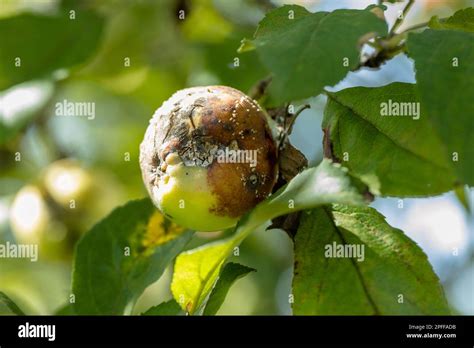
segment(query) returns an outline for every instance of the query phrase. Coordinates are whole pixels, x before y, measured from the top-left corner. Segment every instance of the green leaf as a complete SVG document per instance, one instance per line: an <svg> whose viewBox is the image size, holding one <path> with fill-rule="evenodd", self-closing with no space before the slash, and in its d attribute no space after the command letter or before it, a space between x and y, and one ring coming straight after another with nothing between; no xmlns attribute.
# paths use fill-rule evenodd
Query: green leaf
<svg viewBox="0 0 474 348"><path fill-rule="evenodd" d="M256 48L253 41L245 38L241 40L241 44L238 49L237 52L239 53L243 53L252 51L256 49Z"/></svg>
<svg viewBox="0 0 474 348"><path fill-rule="evenodd" d="M445 149L439 138L435 133L430 119L420 105L415 93L414 85L405 83L393 83L385 86L374 88L358 87L345 89L336 93L328 93L328 100L324 114L323 127L325 131L325 155L334 157L369 185L373 193L397 197L435 195L453 189L456 180L451 162L448 161ZM411 107L411 116L381 116L384 111L395 111L395 107L406 105L406 112ZM415 116L417 107L419 117Z"/></svg>
<svg viewBox="0 0 474 348"><path fill-rule="evenodd" d="M227 294L234 282L248 274L248 273L256 271L255 269L244 266L237 263L229 263L225 265L225 266L210 295L203 313L205 315L215 315L223 303Z"/></svg>
<svg viewBox="0 0 474 348"><path fill-rule="evenodd" d="M18 315L22 316L26 314L4 293L0 291L0 315Z"/></svg>
<svg viewBox="0 0 474 348"><path fill-rule="evenodd" d="M417 91L421 102L422 112L428 115L435 129L446 148L446 158L454 167L460 184L474 185L474 168L472 164L474 159L474 104L472 100L474 93L474 33L448 30L433 30L429 29L417 34L409 33L407 44L409 56L415 60Z"/></svg>
<svg viewBox="0 0 474 348"><path fill-rule="evenodd" d="M470 8L462 9L458 11L452 16L445 20L441 20L436 16L432 17L428 24L431 29L436 29L458 30L470 32L474 32L474 8Z"/></svg>
<svg viewBox="0 0 474 348"><path fill-rule="evenodd" d="M58 309L54 314L54 315L59 316L71 316L76 315L75 311L74 310L74 305L70 303L67 303Z"/></svg>
<svg viewBox="0 0 474 348"><path fill-rule="evenodd" d="M273 218L297 211L335 202L340 203L357 205L365 202L362 192L367 188L346 174L346 170L337 164L333 164L328 160L323 160L318 167L307 169L298 175L289 183L257 206L243 217L236 226L234 234L229 238L205 245L196 249L187 251L179 255L176 260L171 288L174 297L184 310L192 314L201 307L212 289L218 277L223 264L233 250L237 246L253 231Z"/></svg>
<svg viewBox="0 0 474 348"><path fill-rule="evenodd" d="M76 10L75 19L70 19L70 12L63 12L55 16L49 16L26 13L13 17L7 17L0 20L0 70L0 89L27 80L47 76L55 70L62 68L67 68L83 62L93 54L98 45L103 26L103 19L92 12L83 12Z"/></svg>
<svg viewBox="0 0 474 348"><path fill-rule="evenodd" d="M235 49L239 44L240 38L246 34L240 32L232 34L232 37L228 37L225 41L218 44L208 44L202 46L203 57L205 60L205 69L217 77L221 84L230 86L243 91L249 90L256 82L269 75L258 59L256 51L249 52L238 57L238 67L235 66L236 53Z"/></svg>
<svg viewBox="0 0 474 348"><path fill-rule="evenodd" d="M337 84L349 71L357 66L359 62L359 46L364 39L376 33L381 34L387 33L387 24L368 9L362 10L337 10L331 13L325 12L310 13L305 8L295 5L286 5L268 13L260 23L254 37L254 44L262 62L274 75L270 90L277 102L301 99L320 94L325 86Z"/></svg>
<svg viewBox="0 0 474 348"><path fill-rule="evenodd" d="M16 85L0 93L0 146L13 137L29 122L35 117L39 116L41 111L50 99L54 90L54 84L50 81L45 80L43 81L31 81Z"/></svg>
<svg viewBox="0 0 474 348"><path fill-rule="evenodd" d="M374 209L369 207L351 207L343 205L333 205L333 207L318 208L303 214L295 240L295 264L293 284L293 293L294 297L293 314L301 315L447 315L450 311L438 279L422 250L401 231L386 224L385 218ZM344 248L353 253L337 253Z"/></svg>
<svg viewBox="0 0 474 348"><path fill-rule="evenodd" d="M173 299L172 299L168 301L152 307L145 312L140 315L147 316L175 316L183 314L183 312L181 308L177 302Z"/></svg>
<svg viewBox="0 0 474 348"><path fill-rule="evenodd" d="M132 307L145 288L157 280L162 274L167 266L184 247L192 235L191 231L184 232L178 227L167 220L158 212L149 199L132 201L121 207L117 208L109 215L93 227L78 243L74 262L73 275L73 292L75 296L75 310L77 314L104 314L113 315L131 312Z"/></svg>
<svg viewBox="0 0 474 348"><path fill-rule="evenodd" d="M234 29L232 23L223 16L216 9L213 3L209 1L199 1L190 3L191 7L189 13L186 14L186 20L182 22L181 29L184 36L190 41L194 41L204 43L214 43L224 41ZM216 28L220 28L217 31Z"/></svg>
<svg viewBox="0 0 474 348"><path fill-rule="evenodd" d="M454 188L454 192L458 200L462 205L467 213L471 215L471 205L469 201L469 189L464 187L463 185L460 185Z"/></svg>

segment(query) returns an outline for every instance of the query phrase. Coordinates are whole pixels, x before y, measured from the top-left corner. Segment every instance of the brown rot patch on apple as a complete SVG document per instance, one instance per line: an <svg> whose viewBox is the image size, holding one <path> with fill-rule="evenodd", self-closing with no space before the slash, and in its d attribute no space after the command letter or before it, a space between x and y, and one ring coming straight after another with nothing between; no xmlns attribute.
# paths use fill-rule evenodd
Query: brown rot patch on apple
<svg viewBox="0 0 474 348"><path fill-rule="evenodd" d="M185 167L200 167L207 169L207 183L216 201L208 210L213 214L235 218L240 216L252 208L270 194L277 177L277 149L267 122L266 116L256 102L238 90L224 86L210 86L190 88L178 91L157 110L151 120L140 149L140 163L145 184L151 196L155 187L164 184L162 178L167 176L168 165L165 159L173 153Z"/></svg>

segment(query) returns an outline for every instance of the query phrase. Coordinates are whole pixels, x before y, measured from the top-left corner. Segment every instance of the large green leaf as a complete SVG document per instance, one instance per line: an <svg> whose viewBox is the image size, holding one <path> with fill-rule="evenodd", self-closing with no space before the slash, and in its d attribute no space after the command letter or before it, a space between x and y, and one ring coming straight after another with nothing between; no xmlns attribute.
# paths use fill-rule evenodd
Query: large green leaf
<svg viewBox="0 0 474 348"><path fill-rule="evenodd" d="M76 10L75 19L70 19L70 12L62 12L58 15L53 16L25 13L17 16L0 19L0 89L27 80L46 76L57 69L70 67L83 62L94 53L100 38L103 26L102 18L91 12L83 12ZM19 61L21 65L17 66Z"/></svg>
<svg viewBox="0 0 474 348"><path fill-rule="evenodd" d="M371 207L351 207L343 205L335 205L331 207L318 208L303 214L295 240L295 266L293 284L293 313L299 315L434 315L449 314L449 308L438 279L422 250L401 231L388 225L382 215ZM330 253L342 248L360 252L342 254Z"/></svg>
<svg viewBox="0 0 474 348"><path fill-rule="evenodd" d="M474 33L451 30L433 30L429 29L417 34L409 33L407 44L409 56L415 60L417 88L422 108L422 112L428 115L436 132L445 144L446 152L446 159L451 162L456 172L460 184L474 185L474 104L472 100L474 93Z"/></svg>
<svg viewBox="0 0 474 348"><path fill-rule="evenodd" d="M0 291L0 315L25 315L23 311L4 293Z"/></svg>
<svg viewBox="0 0 474 348"><path fill-rule="evenodd" d="M383 195L404 197L409 196L435 195L453 189L456 179L451 162L447 160L446 150L433 129L430 118L426 115L426 110L421 109L419 116L382 116L382 112L387 108L404 105L412 107L412 112L420 106L414 90L414 85L405 83L393 83L385 86L374 88L358 87L345 89L336 93L328 93L328 102L326 106L323 123L326 139L325 144L326 156L333 156L351 171L369 184L372 190Z"/></svg>
<svg viewBox="0 0 474 348"><path fill-rule="evenodd" d="M429 23L429 27L433 29L438 29L459 30L463 31L474 32L474 8L470 8L462 9L458 11L452 16L442 21L436 15L431 19Z"/></svg>
<svg viewBox="0 0 474 348"><path fill-rule="evenodd" d="M251 272L257 271L255 269L232 262L225 265L210 295L203 312L204 315L215 315L218 311L224 301L227 294L234 282L243 277Z"/></svg>
<svg viewBox="0 0 474 348"><path fill-rule="evenodd" d="M352 69L358 65L360 40L367 34L375 32L381 35L387 32L387 24L368 9L362 10L337 10L331 13L325 12L310 13L305 8L295 5L286 5L268 13L260 23L254 37L254 43L261 61L274 75L270 90L278 102L300 99L320 94L325 86L336 84Z"/></svg>
<svg viewBox="0 0 474 348"><path fill-rule="evenodd" d="M73 279L73 292L75 296L75 313L80 314L122 314L126 312L130 312L135 302L146 288L160 277L167 266L184 247L192 235L191 231L183 232L180 228L166 220L158 212L149 199L145 199L130 202L123 206L118 208L92 228L78 243L74 262Z"/></svg>
<svg viewBox="0 0 474 348"><path fill-rule="evenodd" d="M366 187L356 180L347 175L345 169L338 165L333 164L328 160L324 160L318 167L308 169L298 175L289 183L256 207L239 221L234 233L231 237L182 253L176 259L171 289L175 299L187 312L192 313L201 308L213 287L219 275L221 267L234 248L240 244L250 233L268 221L276 217L301 210L332 203L338 203L358 205L365 202L362 192Z"/></svg>

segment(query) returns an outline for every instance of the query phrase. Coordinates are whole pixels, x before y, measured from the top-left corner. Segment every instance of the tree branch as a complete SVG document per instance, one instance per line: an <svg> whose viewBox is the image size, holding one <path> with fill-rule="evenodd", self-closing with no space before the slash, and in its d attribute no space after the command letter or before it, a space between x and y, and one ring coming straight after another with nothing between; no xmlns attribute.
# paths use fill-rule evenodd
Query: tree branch
<svg viewBox="0 0 474 348"><path fill-rule="evenodd" d="M402 31L400 34L403 34L410 31L423 28L428 26L429 22L423 22L425 23L420 23L409 27ZM440 19L440 21L443 21L445 19Z"/></svg>

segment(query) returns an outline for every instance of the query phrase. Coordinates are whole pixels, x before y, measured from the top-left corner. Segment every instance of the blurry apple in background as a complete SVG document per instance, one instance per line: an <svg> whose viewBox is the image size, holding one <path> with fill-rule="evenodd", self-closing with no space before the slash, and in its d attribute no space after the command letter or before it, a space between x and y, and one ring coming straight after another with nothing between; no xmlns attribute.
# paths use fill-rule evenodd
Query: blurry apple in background
<svg viewBox="0 0 474 348"><path fill-rule="evenodd" d="M66 208L74 208L81 205L87 200L87 196L92 192L92 179L90 174L75 161L70 159L64 159L52 163L46 170L44 176L44 185L50 195L57 203Z"/></svg>
<svg viewBox="0 0 474 348"><path fill-rule="evenodd" d="M46 194L41 191L40 187L33 185L26 185L16 195L12 203L9 216L10 224L13 234L17 243L24 244L36 244L39 248L39 259L56 259L65 257L68 253L67 248L67 230L64 224L54 218L54 214L47 202Z"/></svg>
<svg viewBox="0 0 474 348"><path fill-rule="evenodd" d="M39 245L39 256L41 260L63 260L70 259L75 244L82 234L88 230L115 207L127 200L122 184L111 174L100 169L88 170L74 159L61 159L48 165L41 176L39 183L25 185L16 194L9 209L7 209L11 230L17 243Z"/></svg>
<svg viewBox="0 0 474 348"><path fill-rule="evenodd" d="M73 159L61 159L49 165L44 173L43 180L45 188L52 199L59 207L56 207L57 214L61 215L61 221L65 221L74 231L81 234L90 228L97 221L126 199L123 194L123 190L119 182L111 175L107 172L97 169L91 170L84 167L77 161Z"/></svg>
<svg viewBox="0 0 474 348"><path fill-rule="evenodd" d="M27 185L22 188L16 195L13 201L10 211L10 223L16 239L20 243L39 243L42 234L44 234L48 226L48 223L51 215L45 200L43 194L37 186Z"/></svg>

